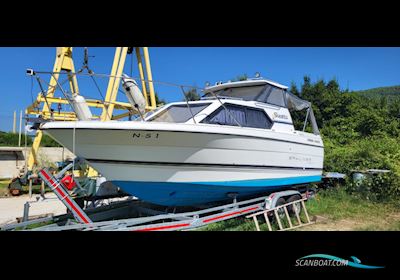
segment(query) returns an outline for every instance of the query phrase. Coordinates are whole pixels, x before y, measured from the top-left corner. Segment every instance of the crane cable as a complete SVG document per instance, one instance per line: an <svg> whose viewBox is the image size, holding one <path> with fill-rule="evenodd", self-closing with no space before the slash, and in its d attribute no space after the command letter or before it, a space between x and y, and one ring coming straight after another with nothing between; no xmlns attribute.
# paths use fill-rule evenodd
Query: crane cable
<svg viewBox="0 0 400 280"><path fill-rule="evenodd" d="M150 83L156 83L161 85L172 86L180 88L180 87L191 88L202 90L204 90L204 88L199 87L191 85L185 85L167 82L158 81L154 80L141 79L140 77L130 77L133 79L140 81L144 81ZM94 73L90 75L102 78L111 78L109 77L118 78L123 78L123 76L114 75L106 74L98 74ZM66 74L61 72L36 71L37 73L46 74ZM84 76L90 76L89 74L79 73L79 75ZM72 75L78 75L78 73L72 73Z"/></svg>
<svg viewBox="0 0 400 280"><path fill-rule="evenodd" d="M82 74L84 69L86 69L88 73L88 74L92 80L100 95L104 104L105 104L105 98L102 93L100 88L94 77L95 72L89 68L89 60L88 49L86 46L84 49L84 59L82 68L76 73L75 74L75 75L79 75ZM110 119L111 121L111 116L109 116L107 109L106 111L107 115Z"/></svg>

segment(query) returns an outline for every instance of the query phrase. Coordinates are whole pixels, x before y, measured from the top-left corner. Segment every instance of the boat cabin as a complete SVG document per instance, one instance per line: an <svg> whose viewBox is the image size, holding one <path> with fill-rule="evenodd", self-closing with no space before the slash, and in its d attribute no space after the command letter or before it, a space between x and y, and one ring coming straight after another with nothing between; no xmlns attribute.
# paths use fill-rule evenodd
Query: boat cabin
<svg viewBox="0 0 400 280"><path fill-rule="evenodd" d="M319 134L310 103L301 99L287 91L287 87L265 79L261 80L258 79L220 84L205 89L203 97L199 101L181 102L174 102L164 106L146 116L145 121L154 122L162 122L217 125L238 126L245 128L268 129L284 132L292 132L295 130L289 109L299 110L308 109L306 121L310 119L313 128L314 134Z"/></svg>

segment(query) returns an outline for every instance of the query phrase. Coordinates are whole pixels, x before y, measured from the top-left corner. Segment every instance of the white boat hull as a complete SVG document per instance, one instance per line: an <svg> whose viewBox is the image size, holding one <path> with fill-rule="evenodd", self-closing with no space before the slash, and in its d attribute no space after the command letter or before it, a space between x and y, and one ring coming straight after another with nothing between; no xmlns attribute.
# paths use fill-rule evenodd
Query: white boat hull
<svg viewBox="0 0 400 280"><path fill-rule="evenodd" d="M206 125L150 123L146 122L112 122L108 123L92 122L63 123L59 122L42 125L42 129L56 140L80 157L84 158L105 177L128 192L146 201L164 205L190 205L225 199L229 193L235 193L239 196L319 181L322 173L323 157L323 147L320 137L307 133L297 134L281 133L259 129L252 129Z"/></svg>

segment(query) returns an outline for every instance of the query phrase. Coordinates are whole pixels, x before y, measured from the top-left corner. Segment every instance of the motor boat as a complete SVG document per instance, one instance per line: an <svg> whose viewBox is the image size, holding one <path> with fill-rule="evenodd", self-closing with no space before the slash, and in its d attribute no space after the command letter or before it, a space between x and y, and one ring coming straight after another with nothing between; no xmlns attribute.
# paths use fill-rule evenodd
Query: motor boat
<svg viewBox="0 0 400 280"><path fill-rule="evenodd" d="M246 197L278 190L288 189L321 181L324 152L323 144L310 103L289 92L287 87L269 80L261 78L234 82L219 83L205 88L202 98L196 101L172 102L133 121L110 121L102 122L93 120L45 122L40 125L40 129L88 163L115 185L132 195L144 201L165 206L191 206ZM291 114L291 110L307 110L306 121L313 132L305 132L306 124L303 130L295 130Z"/></svg>

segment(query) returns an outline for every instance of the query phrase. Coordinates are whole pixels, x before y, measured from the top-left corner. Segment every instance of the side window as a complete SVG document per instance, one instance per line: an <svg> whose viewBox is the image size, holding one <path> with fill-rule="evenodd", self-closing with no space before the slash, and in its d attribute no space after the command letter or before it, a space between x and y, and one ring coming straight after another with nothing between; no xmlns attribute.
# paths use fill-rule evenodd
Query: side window
<svg viewBox="0 0 400 280"><path fill-rule="evenodd" d="M217 124L224 125L237 126L239 121L240 125L245 126L246 116L244 107L233 106L229 105L225 105L225 106L227 110L222 106L215 112L210 116L209 116L203 121L204 123ZM226 111L228 110L229 112Z"/></svg>
<svg viewBox="0 0 400 280"><path fill-rule="evenodd" d="M250 108L246 108L246 117L247 125L248 127L261 128L268 129L272 127L272 123L263 111L255 109Z"/></svg>
<svg viewBox="0 0 400 280"><path fill-rule="evenodd" d="M261 128L268 129L272 127L272 123L263 111L261 110L226 104L225 106L227 110L222 106L214 113L203 120L202 123L216 124L234 126L238 126L238 122L241 126L246 127Z"/></svg>

